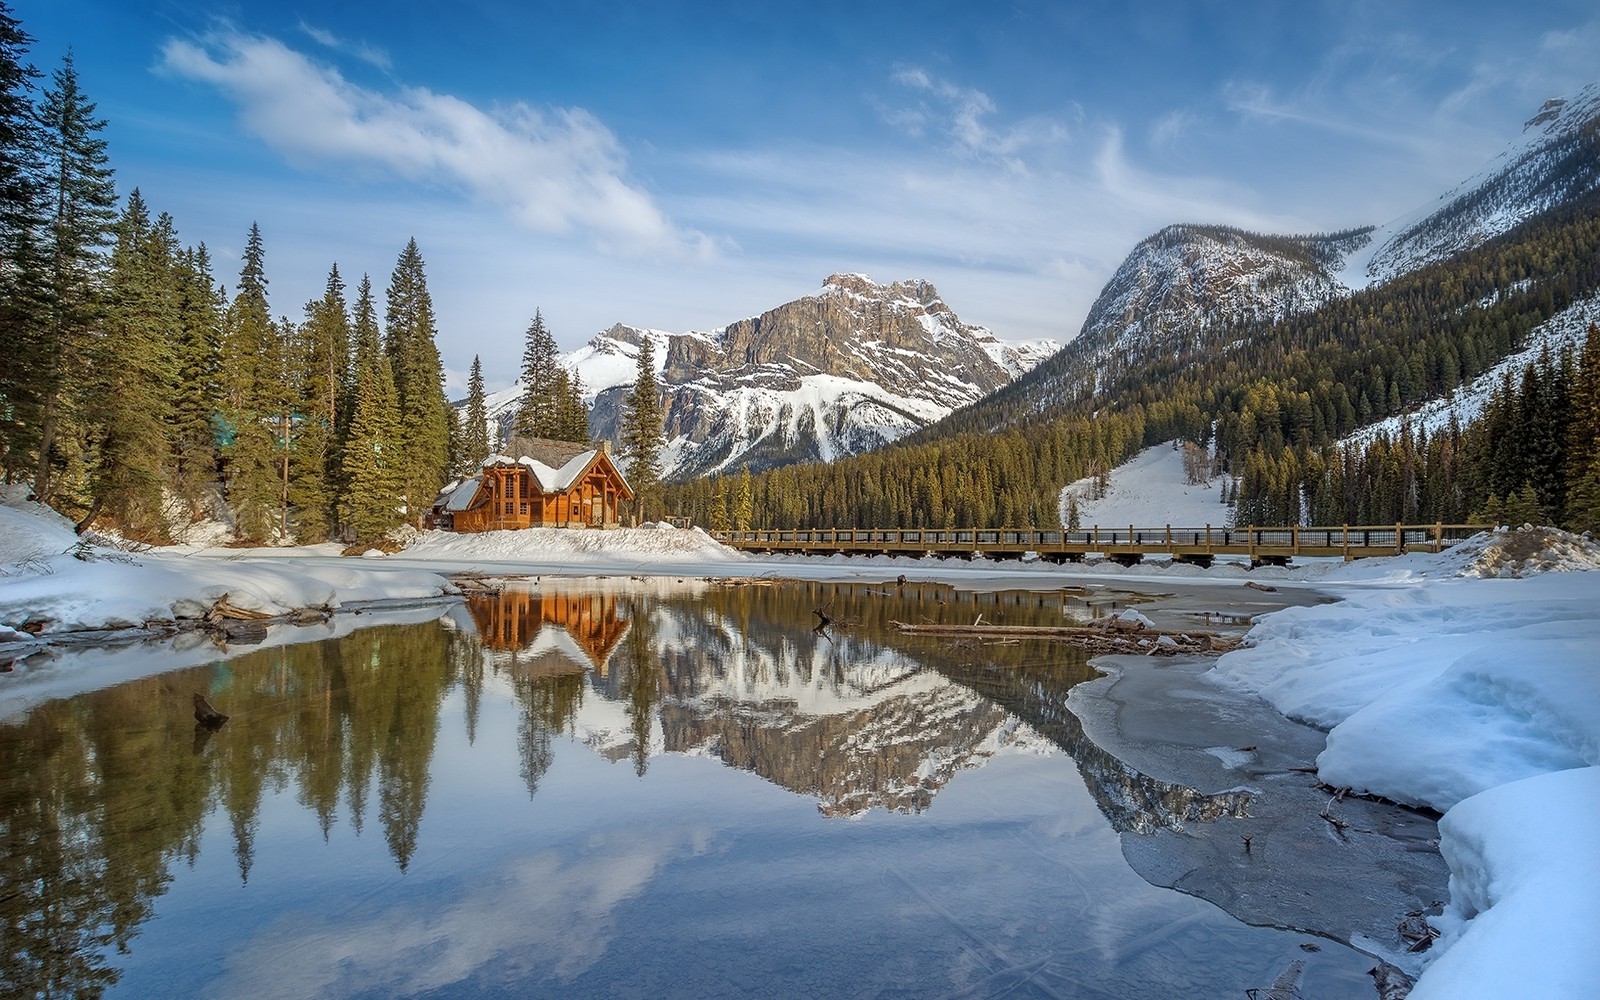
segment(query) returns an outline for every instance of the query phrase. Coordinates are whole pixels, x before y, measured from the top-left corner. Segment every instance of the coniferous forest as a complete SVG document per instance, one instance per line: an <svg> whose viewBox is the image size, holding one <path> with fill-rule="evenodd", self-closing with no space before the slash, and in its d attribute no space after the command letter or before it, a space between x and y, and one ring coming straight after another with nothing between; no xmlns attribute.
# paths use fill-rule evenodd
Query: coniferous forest
<svg viewBox="0 0 1600 1000"><path fill-rule="evenodd" d="M446 397L424 259L414 240L400 250L380 305L368 275L362 275L351 303L338 264L330 265L324 296L303 305L300 319L273 315L268 296L268 242L259 226L250 227L242 268L230 284L215 276L206 246L185 246L175 219L145 202L137 186L118 200L111 158L93 99L82 91L70 56L46 79L25 60L32 40L8 8L0 4L0 358L0 471L6 483L29 483L36 498L89 523L103 522L138 540L165 541L174 527L202 515L218 483L243 541L370 539L426 511L462 447Z"/></svg>

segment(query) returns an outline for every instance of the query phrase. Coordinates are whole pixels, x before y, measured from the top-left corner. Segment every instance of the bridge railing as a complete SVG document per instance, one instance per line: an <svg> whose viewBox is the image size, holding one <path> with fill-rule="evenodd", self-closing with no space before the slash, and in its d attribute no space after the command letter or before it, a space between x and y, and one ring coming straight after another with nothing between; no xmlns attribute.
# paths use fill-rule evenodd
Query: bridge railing
<svg viewBox="0 0 1600 1000"><path fill-rule="evenodd" d="M827 528L768 529L712 532L714 538L739 548L803 551L945 551L982 552L991 550L1053 552L1268 552L1276 554L1326 553L1333 550L1371 554L1378 550L1398 553L1416 550L1441 551L1485 529L1480 525L1434 523L1421 525L1255 526L1096 526L1072 529L1003 528L999 529L951 528L873 529Z"/></svg>

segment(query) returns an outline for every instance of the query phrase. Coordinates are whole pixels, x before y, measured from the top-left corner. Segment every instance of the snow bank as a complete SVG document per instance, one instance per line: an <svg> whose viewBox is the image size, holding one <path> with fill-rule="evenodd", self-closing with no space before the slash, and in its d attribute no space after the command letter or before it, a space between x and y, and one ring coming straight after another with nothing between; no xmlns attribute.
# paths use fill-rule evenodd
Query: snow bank
<svg viewBox="0 0 1600 1000"><path fill-rule="evenodd" d="M1339 604L1285 609L1262 618L1247 636L1248 646L1221 657L1213 673L1226 683L1260 694L1286 714L1330 729L1317 766L1324 782L1447 811L1441 826L1441 850L1453 873L1448 927L1412 997L1491 998L1514 995L1571 996L1591 994L1600 980L1599 962L1582 929L1596 927L1600 880L1595 820L1600 810L1600 573L1596 545L1587 539L1540 529L1486 533L1445 554L1369 561L1324 576L1346 582Z"/></svg>
<svg viewBox="0 0 1600 1000"><path fill-rule="evenodd" d="M436 531L424 534L403 553L409 559L435 559L452 563L529 561L544 565L566 561L581 565L610 562L645 563L700 561L711 563L739 562L744 558L739 552L721 544L699 529L678 529L662 524L629 529L594 530L550 529L507 530L459 534Z"/></svg>
<svg viewBox="0 0 1600 1000"><path fill-rule="evenodd" d="M351 603L428 599L455 592L453 585L436 573L338 561L283 561L239 557L199 558L161 550L126 552L88 543L73 532L71 524L47 508L8 496L0 511L0 641L18 641L21 633L49 638L75 632L143 628L148 622L200 616L225 594L234 607L276 616L302 608L338 608Z"/></svg>
<svg viewBox="0 0 1600 1000"><path fill-rule="evenodd" d="M1551 773L1499 786L1459 803L1440 822L1441 848L1451 868L1449 907L1440 922L1443 934L1434 947L1442 952L1417 983L1410 1000L1459 1000L1473 998L1595 996L1600 979L1600 953L1589 938L1600 924L1600 853L1595 844L1595 823L1600 814L1600 768L1590 767Z"/></svg>

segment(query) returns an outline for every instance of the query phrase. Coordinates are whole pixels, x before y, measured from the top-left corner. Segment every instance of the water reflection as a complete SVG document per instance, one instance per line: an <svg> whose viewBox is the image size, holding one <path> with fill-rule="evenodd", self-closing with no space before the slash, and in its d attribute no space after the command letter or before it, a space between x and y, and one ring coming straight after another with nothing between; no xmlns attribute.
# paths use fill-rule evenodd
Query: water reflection
<svg viewBox="0 0 1600 1000"><path fill-rule="evenodd" d="M461 612L419 625L372 628L329 640L261 650L46 704L0 729L0 898L6 995L99 996L115 984L159 901L183 871L208 870L202 847L220 837L230 850L236 888L251 888L264 825L290 798L330 850L340 831L368 844L374 820L393 874L410 874L437 823L431 843L484 852L504 801L489 797L432 816L429 797L460 795L478 776L441 750L459 732L476 751L485 732L514 734L516 771L527 802L537 805L549 795L544 789L560 759L581 770L568 748L585 746L592 760L627 765L636 777L708 757L808 800L827 818L926 815L955 776L1003 755L1071 753L1088 789L1116 830L1148 830L1239 814L1248 800L1154 783L1089 745L1065 701L1071 685L1091 674L1081 654L1039 641L992 645L895 637L886 622L927 618L1049 624L1083 609L1081 594L967 594L936 586L692 584L671 593L597 582L593 587L525 587L471 600ZM691 823L676 831L596 828L578 854L544 853L519 857L472 892L494 898L493 920L523 916L501 934L462 931L462 940L527 942L527 927L593 924L729 835ZM361 917L396 934L405 925L423 950L448 912L473 925L485 900L463 897L431 917L377 912ZM251 943L257 950L276 933L302 939L310 926L333 941L358 913L294 918ZM196 741L190 701L198 691L232 717L209 741ZM559 976L589 974L611 939L598 933L583 952L556 963ZM814 633L811 608L826 605L840 626ZM490 961L455 944L450 968ZM382 977L333 992L384 991ZM435 989L459 979L436 970Z"/></svg>

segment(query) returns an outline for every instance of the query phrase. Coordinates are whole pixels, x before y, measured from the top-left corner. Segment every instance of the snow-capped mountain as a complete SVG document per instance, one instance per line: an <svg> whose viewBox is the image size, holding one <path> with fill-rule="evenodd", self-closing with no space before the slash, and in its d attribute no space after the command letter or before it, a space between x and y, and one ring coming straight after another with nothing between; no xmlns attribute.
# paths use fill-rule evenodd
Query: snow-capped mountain
<svg viewBox="0 0 1600 1000"><path fill-rule="evenodd" d="M1313 236L1272 236L1219 226L1171 225L1136 245L1098 296L1075 340L987 404L993 426L1111 383L1125 365L1137 368L1152 357L1181 359L1187 351L1229 349L1215 337L1249 320L1278 318L1310 310L1364 287L1385 282L1493 239L1518 225L1600 188L1600 84L1593 84L1572 98L1548 100L1503 153L1439 199L1386 225Z"/></svg>
<svg viewBox="0 0 1600 1000"><path fill-rule="evenodd" d="M1315 308L1349 290L1336 277L1348 256L1370 241L1371 228L1318 236L1268 236L1220 226L1172 225L1138 243L1103 289L1084 322L1076 350L1092 355L1126 352L1143 353L1156 348L1173 354L1198 345L1199 334L1219 324L1271 319Z"/></svg>
<svg viewBox="0 0 1600 1000"><path fill-rule="evenodd" d="M664 474L672 479L748 466L756 470L804 460L828 460L877 448L1005 385L1058 350L1054 341L1013 344L1000 341L989 329L963 322L926 280L904 280L883 286L860 274L834 274L814 293L712 332L671 333L616 324L561 360L581 376L591 405L591 428L596 437L616 440L625 399L635 379L640 345L650 339L665 400ZM522 393L516 384L487 400L491 418L508 419Z"/></svg>
<svg viewBox="0 0 1600 1000"><path fill-rule="evenodd" d="M1370 246L1370 254L1353 255L1342 279L1353 286L1382 282L1479 245L1544 212L1600 187L1600 83L1590 84L1570 99L1551 98L1525 123L1521 135L1482 169L1429 205L1381 227Z"/></svg>

